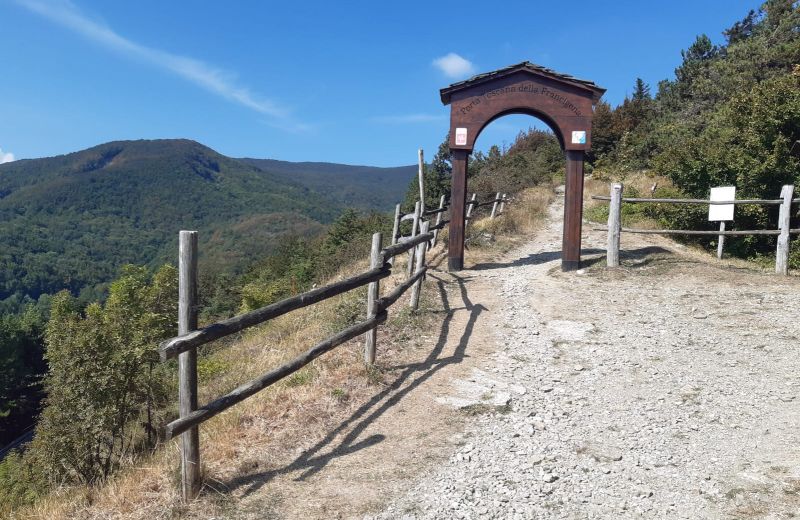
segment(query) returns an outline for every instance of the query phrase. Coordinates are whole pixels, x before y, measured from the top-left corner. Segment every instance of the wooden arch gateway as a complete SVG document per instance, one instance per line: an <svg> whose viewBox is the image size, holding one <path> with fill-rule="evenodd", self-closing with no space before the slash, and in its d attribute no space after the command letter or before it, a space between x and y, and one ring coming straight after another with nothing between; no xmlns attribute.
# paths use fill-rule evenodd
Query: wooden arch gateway
<svg viewBox="0 0 800 520"><path fill-rule="evenodd" d="M451 272L463 269L466 194L467 190L467 160L481 131L495 119L511 114L527 114L538 118L547 124L557 137L566 156L565 206L562 257L562 270L574 270L580 268L584 154L590 149L593 107L606 91L590 81L578 79L528 62L524 62L491 72L478 75L440 90L442 103L451 107L449 146L452 154L453 172L451 198L451 218L449 236L448 267Z"/></svg>

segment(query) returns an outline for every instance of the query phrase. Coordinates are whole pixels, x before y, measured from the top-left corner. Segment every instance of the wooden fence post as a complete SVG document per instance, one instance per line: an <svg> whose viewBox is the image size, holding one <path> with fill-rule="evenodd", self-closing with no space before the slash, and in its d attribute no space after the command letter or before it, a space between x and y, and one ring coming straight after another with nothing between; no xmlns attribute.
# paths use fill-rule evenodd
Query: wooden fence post
<svg viewBox="0 0 800 520"><path fill-rule="evenodd" d="M496 216L498 205L500 201L500 192L497 192L496 195L494 203L492 207L490 218L494 219Z"/></svg>
<svg viewBox="0 0 800 520"><path fill-rule="evenodd" d="M474 208L476 204L477 193L473 193L469 203L467 205L466 215L464 224L465 234L466 236L466 231L469 225L471 216L473 212Z"/></svg>
<svg viewBox="0 0 800 520"><path fill-rule="evenodd" d="M392 234L390 242L391 245L395 245L398 241L399 231L400 233L401 213L401 204L397 204L395 208L395 212L394 217ZM392 257L387 260L387 263L393 266L394 264L394 257Z"/></svg>
<svg viewBox="0 0 800 520"><path fill-rule="evenodd" d="M622 183L615 183L611 185L608 221L607 258L607 267L619 267L619 262L620 236L621 234L621 210L623 187Z"/></svg>
<svg viewBox="0 0 800 520"><path fill-rule="evenodd" d="M392 234L391 245L395 245L397 243L399 235L399 230L401 215L401 204L397 204L395 209L395 213L393 225L393 230Z"/></svg>
<svg viewBox="0 0 800 520"><path fill-rule="evenodd" d="M420 201L417 201L415 205L414 217L412 227L411 238L415 237L418 233L421 216L421 206ZM415 248L410 248L408 255L407 277L411 277L413 270Z"/></svg>
<svg viewBox="0 0 800 520"><path fill-rule="evenodd" d="M791 208L794 185L783 185L781 192L781 197L783 201L780 207L779 216L779 226L780 234L777 241L776 264L776 273L782 275L788 275L788 268L790 233Z"/></svg>
<svg viewBox="0 0 800 520"><path fill-rule="evenodd" d="M197 329L197 263L198 235L197 231L179 231L179 280L178 335L183 335ZM199 433L196 425L181 435L182 448L181 452L182 496L187 501L195 498L199 494L201 483ZM183 419L198 408L197 382L197 356L196 347L180 354L178 358L179 396L179 415Z"/></svg>
<svg viewBox="0 0 800 520"><path fill-rule="evenodd" d="M501 199L501 201L499 209L499 213L503 215L504 211L506 200L507 194L505 193L503 193Z"/></svg>
<svg viewBox="0 0 800 520"><path fill-rule="evenodd" d="M434 235L432 241L432 247L435 247L437 242L438 236L440 230L438 227L441 222L444 211L443 210L445 202L445 195L440 196L439 211L437 215L436 222L437 229L434 230Z"/></svg>
<svg viewBox="0 0 800 520"><path fill-rule="evenodd" d="M374 364L376 353L377 326L367 331L365 335L365 350L364 354L365 362L369 365ZM377 314L377 307L380 290L378 281L368 284L367 301L367 319L373 319ZM370 259L370 269L378 268L381 261L380 255L382 244L382 233L374 233L372 239L372 243Z"/></svg>
<svg viewBox="0 0 800 520"><path fill-rule="evenodd" d="M721 260L723 256L723 254L725 235L721 233L718 237L717 258ZM720 221L719 231L724 234L726 227L725 221Z"/></svg>
<svg viewBox="0 0 800 520"><path fill-rule="evenodd" d="M418 151L418 171L419 187L420 197L421 211L424 212L426 207L425 204L424 176L424 153L422 147Z"/></svg>
<svg viewBox="0 0 800 520"><path fill-rule="evenodd" d="M413 310L418 310L422 283L424 277L420 277L412 287L410 305ZM417 246L415 274L421 272L425 264L426 247L427 243L423 242ZM421 234L427 233L429 228L429 222L424 222L421 227Z"/></svg>

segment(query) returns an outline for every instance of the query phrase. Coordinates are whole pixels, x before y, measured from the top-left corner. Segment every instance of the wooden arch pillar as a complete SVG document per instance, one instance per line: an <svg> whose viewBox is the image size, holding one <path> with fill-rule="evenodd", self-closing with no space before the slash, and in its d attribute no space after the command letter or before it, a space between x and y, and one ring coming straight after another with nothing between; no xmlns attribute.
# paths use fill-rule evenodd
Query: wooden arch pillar
<svg viewBox="0 0 800 520"><path fill-rule="evenodd" d="M592 82L561 74L529 62L519 64L476 76L468 80L454 84L440 91L442 103L451 107L450 128L450 146L453 168L448 260L449 271L457 271L463 269L465 216L468 158L481 131L494 120L508 114L529 114L547 123L558 138L566 157L565 208L562 253L562 270L574 270L580 267L584 155L590 148L593 107L605 91Z"/></svg>

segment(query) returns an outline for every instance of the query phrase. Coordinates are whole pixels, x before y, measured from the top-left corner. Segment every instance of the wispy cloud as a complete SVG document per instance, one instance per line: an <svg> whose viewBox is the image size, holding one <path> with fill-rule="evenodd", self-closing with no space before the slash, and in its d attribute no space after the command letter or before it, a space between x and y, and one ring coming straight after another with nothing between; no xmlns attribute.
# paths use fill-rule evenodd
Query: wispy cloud
<svg viewBox="0 0 800 520"><path fill-rule="evenodd" d="M414 114L387 116L381 116L372 118L372 122L391 124L409 124L420 123L437 122L446 121L447 115L438 114L412 113Z"/></svg>
<svg viewBox="0 0 800 520"><path fill-rule="evenodd" d="M451 53L433 60L432 65L438 68L447 76L451 78L462 78L475 73L475 67L473 63L457 54L451 52Z"/></svg>
<svg viewBox="0 0 800 520"><path fill-rule="evenodd" d="M142 60L158 67L169 71L228 100L280 121L283 127L304 126L290 121L288 108L253 93L236 82L233 74L196 59L171 53L137 43L119 34L106 24L91 19L79 10L77 6L68 0L16 0L17 3L31 11L71 30L113 51Z"/></svg>
<svg viewBox="0 0 800 520"><path fill-rule="evenodd" d="M15 158L14 154L9 152L5 152L4 153L2 149L0 149L0 164L11 162L15 160Z"/></svg>

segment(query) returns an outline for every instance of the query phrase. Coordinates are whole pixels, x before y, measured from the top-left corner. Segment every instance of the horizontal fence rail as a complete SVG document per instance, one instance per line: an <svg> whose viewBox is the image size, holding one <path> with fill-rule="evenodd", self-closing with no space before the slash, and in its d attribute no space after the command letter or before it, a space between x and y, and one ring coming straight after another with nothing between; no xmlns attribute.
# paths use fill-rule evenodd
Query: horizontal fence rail
<svg viewBox="0 0 800 520"><path fill-rule="evenodd" d="M724 236L778 236L778 241L776 252L776 274L788 275L789 241L792 234L800 234L800 229L794 229L790 227L792 205L800 203L800 199L793 199L794 185L783 185L780 199L737 199L726 201L717 201L697 199L652 198L622 197L623 184L615 183L611 185L609 196L591 196L595 200L609 201L608 223L606 227L593 227L592 231L604 231L608 233L607 248L607 266L612 267L619 267L620 238L622 233L670 235L704 236L718 236L717 256L722 259ZM621 227L621 209L623 203L687 204L700 205L780 205L778 229L748 230L725 230L725 221L720 221L720 230L674 230L625 228Z"/></svg>
<svg viewBox="0 0 800 520"><path fill-rule="evenodd" d="M746 204L753 205L782 205L783 199L739 199L728 201L713 201L705 199L680 199L658 198L633 198L624 197L620 200L627 203L659 203L682 204L713 205L742 205ZM593 200L611 201L611 196L591 196ZM800 199L794 199L792 203L800 203Z"/></svg>
<svg viewBox="0 0 800 520"><path fill-rule="evenodd" d="M288 362L256 379L238 387L234 390L185 416L173 421L166 425L165 432L166 441L197 425L266 388L299 370L321 355L346 342L385 322L388 314L384 311L373 318L360 322L319 343L312 348Z"/></svg>
<svg viewBox="0 0 800 520"><path fill-rule="evenodd" d="M619 228L622 232L634 234L678 235L718 236L737 236L760 235L777 236L781 234L782 230L729 230L725 231L709 230L671 230L651 229ZM610 229L606 226L594 226L591 231L607 231ZM790 229L789 234L800 234L800 229Z"/></svg>
<svg viewBox="0 0 800 520"><path fill-rule="evenodd" d="M427 210L423 212L423 216L429 216L436 215L438 214L449 210L449 203L439 208L431 209Z"/></svg>
<svg viewBox="0 0 800 520"><path fill-rule="evenodd" d="M386 247L380 251L381 257L386 260L405 252L413 248L421 243L426 242L433 238L433 233L429 232L429 233L420 234L413 237L403 237L405 240L391 246Z"/></svg>
<svg viewBox="0 0 800 520"><path fill-rule="evenodd" d="M162 361L175 357L179 354L188 350L225 337L283 315L294 310L319 302L387 277L391 275L391 269L385 265L352 277L294 296L244 314L227 319L163 342L160 347L160 353Z"/></svg>
<svg viewBox="0 0 800 520"><path fill-rule="evenodd" d="M401 223L411 221L412 223L420 221L424 217L428 217L437 216L436 222L428 228L432 231L440 230L450 222L450 219L442 218L444 214L450 210L450 203L446 200L443 194L440 199L439 207L428 209L420 208L419 218L417 218L417 211L405 214L402 213L400 204L396 204L392 236L392 244L406 240L409 237L405 237L400 234L400 227ZM466 220L470 220L472 211L478 208L492 206L492 210L490 214L490 218L494 218L498 215L503 213L505 204L509 202L507 194L498 192L494 198L481 202L477 201L477 194L472 194L472 196L465 204L465 210L467 211ZM436 233L433 239L432 245L436 244L438 233ZM412 236L417 235L412 228Z"/></svg>
<svg viewBox="0 0 800 520"><path fill-rule="evenodd" d="M427 271L427 265L418 272L413 275L407 280L398 286L385 296L377 300L377 307L381 310L386 310L393 304L418 281L424 276Z"/></svg>
<svg viewBox="0 0 800 520"><path fill-rule="evenodd" d="M369 270L266 306L201 328L197 328L197 231L180 231L180 268L179 335L158 345L161 361L179 358L180 416L164 426L164 438L168 440L180 435L182 439L181 464L183 497L187 500L198 496L201 480L198 425L263 390L304 367L323 354L360 335L365 334L364 360L368 364L374 364L377 341L377 327L387 321L389 308L410 290L409 306L414 310L418 309L422 284L427 272L426 251L435 244L438 233L451 221L442 217L450 208L442 195L437 209L427 210L417 201L414 213L403 215L399 204L395 209L391 244L383 247L380 232L373 235ZM282 365L201 406L197 402L197 348L284 315L295 310L315 304L367 285L367 318L326 339ZM391 276L395 257L405 253L409 254L406 279L384 296L380 296L380 281ZM508 199L499 193L494 199L480 204L475 193L467 206L466 217L474 220L472 213L475 208L492 205L491 219L501 212ZM398 234L402 220L412 220L411 236L404 237ZM433 225L422 217L434 215L437 221Z"/></svg>

